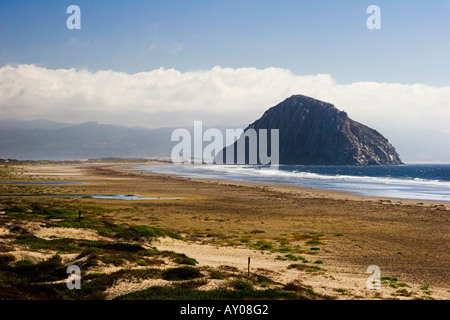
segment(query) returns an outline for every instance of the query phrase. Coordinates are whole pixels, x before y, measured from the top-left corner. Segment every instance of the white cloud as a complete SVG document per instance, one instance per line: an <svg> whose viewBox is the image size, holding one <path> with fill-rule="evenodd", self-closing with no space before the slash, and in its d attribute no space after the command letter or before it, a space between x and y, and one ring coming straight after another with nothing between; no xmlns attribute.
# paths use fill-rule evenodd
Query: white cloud
<svg viewBox="0 0 450 320"><path fill-rule="evenodd" d="M69 122L97 121L101 123L110 123L153 127L191 125L194 120L202 120L208 124L247 124L259 118L265 110L294 94L303 94L332 103L338 108L347 112L351 118L375 128L430 128L441 131L448 131L450 126L450 87L435 87L422 84L406 85L391 83L359 82L348 84L337 84L329 74L297 75L286 69L274 68L259 69L253 68L227 68L215 67L209 70L198 70L186 72L162 68L146 72L130 74L108 70L93 72L87 70L65 69L53 70L33 65L7 66L0 68L0 117L25 119L48 118L53 120Z"/></svg>

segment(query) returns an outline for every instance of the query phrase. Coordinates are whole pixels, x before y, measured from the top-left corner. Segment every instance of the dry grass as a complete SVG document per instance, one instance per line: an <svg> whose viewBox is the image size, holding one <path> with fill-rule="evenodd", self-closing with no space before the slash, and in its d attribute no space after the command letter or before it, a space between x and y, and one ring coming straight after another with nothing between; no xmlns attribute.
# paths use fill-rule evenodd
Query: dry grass
<svg viewBox="0 0 450 320"><path fill-rule="evenodd" d="M390 202L341 194L296 188L289 186L268 186L259 184L198 180L146 173L121 171L125 164L109 163L46 164L31 165L23 164L16 172L10 165L2 176L4 181L73 181L86 183L81 185L0 185L0 212L17 205L23 214L15 216L3 213L0 217L1 236L0 247L4 252L9 250L11 233L4 225L29 218L46 226L47 231L59 224L58 214L64 219L82 210L83 223L102 221L125 229L115 229L119 239L126 241L142 241L151 243L151 239L140 239L142 234L148 234L156 229L180 234L190 243L209 246L256 249L259 254L284 266L284 272L297 272L298 277L316 287L331 287L327 292L336 292L336 288L347 289L354 286L354 279L360 279L362 291L367 277L365 271L368 266L374 264L380 266L383 274L396 275L411 286L410 290L419 292L424 283L431 285L434 297L448 296L448 288L450 252L447 238L450 230L447 205L428 203L417 205L410 201ZM62 197L31 197L37 194L135 194L158 197L181 197L181 200L147 200L133 201ZM287 266L293 262L290 257L300 256L310 262L320 260L326 270L325 275L314 275L295 269L288 270ZM51 218L34 215L37 207L49 210ZM65 220L72 233L77 226L75 216L71 223ZM114 237L106 230L98 236ZM290 254L286 261L276 260L276 256L285 257ZM99 225L93 225L90 230L99 231ZM46 239L50 242L51 233L46 233ZM54 236L61 237L61 233L55 232ZM134 232L129 238L129 229ZM338 298L353 298L357 295ZM50 211L56 208L64 211ZM273 276L282 279L283 275ZM145 230L138 226L147 226Z"/></svg>

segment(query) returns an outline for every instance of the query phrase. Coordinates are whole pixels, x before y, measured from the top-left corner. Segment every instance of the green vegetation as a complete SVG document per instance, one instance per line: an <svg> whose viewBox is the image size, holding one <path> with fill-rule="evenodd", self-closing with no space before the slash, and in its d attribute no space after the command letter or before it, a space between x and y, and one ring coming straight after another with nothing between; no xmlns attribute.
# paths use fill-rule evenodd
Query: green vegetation
<svg viewBox="0 0 450 320"><path fill-rule="evenodd" d="M174 251L162 251L158 254L161 255L163 257L167 257L171 258L174 262L178 264L182 264L194 266L194 265L198 264L198 261L196 259L188 257L185 254L173 252Z"/></svg>
<svg viewBox="0 0 450 320"><path fill-rule="evenodd" d="M179 282L174 285L175 288L186 289L193 290L198 288L208 283L207 280L203 279L199 279L197 280L191 280Z"/></svg>
<svg viewBox="0 0 450 320"><path fill-rule="evenodd" d="M145 239L149 239L161 237L169 237L180 240L184 240L184 238L178 234L167 230L164 230L160 228L143 225L138 226L118 225L109 222L91 218L80 222L76 219L71 221L66 221L59 223L61 226L77 228L87 228L96 230L100 235L112 238L115 238L130 241L139 241Z"/></svg>
<svg viewBox="0 0 450 320"><path fill-rule="evenodd" d="M254 290L254 288L252 284L244 280L239 279L235 279L230 282L230 284L235 290L239 290L248 291Z"/></svg>
<svg viewBox="0 0 450 320"><path fill-rule="evenodd" d="M297 282L295 281L294 281L286 284L283 288L283 290L290 291L292 291L300 293L305 296L309 297L313 299L318 297L319 296L314 290L312 287L308 286L307 287L303 286Z"/></svg>
<svg viewBox="0 0 450 320"><path fill-rule="evenodd" d="M232 275L227 272L222 271L217 269L212 269L212 268L208 270L210 275L211 279L217 279L222 280L227 278Z"/></svg>
<svg viewBox="0 0 450 320"><path fill-rule="evenodd" d="M290 264L288 267L288 269L292 269L293 268L304 271L311 272L317 272L323 270L323 269L317 266L312 266L304 264Z"/></svg>
<svg viewBox="0 0 450 320"><path fill-rule="evenodd" d="M235 300L248 299L308 299L308 298L297 293L277 289L255 290L235 290L219 289L206 291L204 290L193 290L181 288L175 288L156 286L148 289L127 294L116 298L116 300L214 300L231 299Z"/></svg>
<svg viewBox="0 0 450 320"><path fill-rule="evenodd" d="M107 236L111 236L122 239L127 240L131 240L138 241L144 238L148 238L148 239L160 237L169 237L181 240L184 240L184 238L177 234L160 228L154 227L150 227L145 225L139 226L132 226L121 225L117 226L114 226L106 231L102 229L99 233Z"/></svg>
<svg viewBox="0 0 450 320"><path fill-rule="evenodd" d="M45 289L45 285L39 285L39 283L61 280L67 278L66 270L61 262L61 258L57 255L39 263L35 263L29 260L20 260L16 262L13 255L8 254L4 255L0 255L0 292L2 299L13 299L17 300L28 299L32 299L36 297L46 297L49 291ZM44 287L42 291L39 291L39 287Z"/></svg>
<svg viewBox="0 0 450 320"><path fill-rule="evenodd" d="M242 236L239 238L239 242L246 244L249 243L250 239L250 237L248 236Z"/></svg>
<svg viewBox="0 0 450 320"><path fill-rule="evenodd" d="M107 207L94 206L90 196L75 198L55 197L13 197L2 200L0 221L6 221L11 232L1 238L9 240L0 245L0 252L12 251L16 249L52 253L51 258L38 262L25 259L17 261L12 254L0 254L0 299L31 299L35 300L48 299L105 299L107 290L122 281L139 282L148 279L160 279L168 281L166 287L154 287L120 297L119 299L313 299L319 297L312 288L294 284L285 286L272 280L265 275L254 273L248 275L233 267L207 268L197 268L198 261L183 254L170 251L159 251L155 248L148 249L144 244L158 237L170 237L180 240L185 240L180 234L151 225L133 225L132 223L139 220L134 215L134 207L129 208L125 206ZM278 252L281 260L309 262L298 253L314 254L315 252L301 248L299 244L307 241L311 245L323 244L320 240L323 235L312 235L296 234L286 235L277 242L277 238L259 238L265 231L254 229L249 232L245 232L246 236L236 236L244 230L234 231L234 238L210 230L206 231L199 230L188 238L208 236L220 241L228 241L234 244L243 244L260 251ZM36 223L42 228L72 228L93 230L105 238L97 241L84 239L62 238L54 235L44 239L30 233L26 226L29 221ZM82 270L81 290L68 290L65 281L69 276L59 254L76 254L73 260ZM17 192L25 193L55 194L59 192L67 192L66 187L19 186ZM220 283L220 289L205 291L198 289L208 283L209 279L225 280ZM112 273L91 272L104 264L124 268ZM289 266L312 273L323 269L316 266L295 264ZM168 258L181 266L172 268L151 268L152 265L164 265ZM120 214L120 223L111 219L121 210L127 210L129 216ZM207 219L208 221L222 223L229 219Z"/></svg>
<svg viewBox="0 0 450 320"><path fill-rule="evenodd" d="M15 244L22 245L27 245L32 251L43 250L49 250L67 253L86 252L95 252L95 249L110 251L115 251L131 253L139 253L141 254L150 253L149 251L138 245L125 243L112 243L105 241L96 241L67 238L47 240L40 238L28 233L18 236L14 242Z"/></svg>
<svg viewBox="0 0 450 320"><path fill-rule="evenodd" d="M337 290L336 288L336 292L338 292L342 294L343 295L350 295L352 294L348 292L348 290L342 288L338 288Z"/></svg>
<svg viewBox="0 0 450 320"><path fill-rule="evenodd" d="M398 279L396 277L392 277L384 276L380 278L381 282L386 285L393 288L406 287L411 287L405 283L399 282L398 283Z"/></svg>
<svg viewBox="0 0 450 320"><path fill-rule="evenodd" d="M250 246L258 250L273 250L273 244L267 241L263 240L259 240L254 244Z"/></svg>
<svg viewBox="0 0 450 320"><path fill-rule="evenodd" d="M425 285L423 286L422 287L421 285L420 290L422 290L424 294L431 295L432 293L429 289L429 285Z"/></svg>
<svg viewBox="0 0 450 320"><path fill-rule="evenodd" d="M183 254L167 251L160 252L155 249L146 249L139 245L119 242L115 243L104 241L97 241L74 239L69 238L46 240L30 234L19 235L13 243L27 246L34 251L43 250L56 251L60 253L79 253L78 258L88 257L89 262L93 265L97 265L97 261L101 261L106 264L111 264L115 266L121 266L127 261L135 263L139 265L144 266L151 264L158 264L163 262L154 259L160 257L168 257L178 264L195 265L199 263L196 260Z"/></svg>
<svg viewBox="0 0 450 320"><path fill-rule="evenodd" d="M251 230L250 233L251 234L265 233L265 231L254 229L255 230Z"/></svg>
<svg viewBox="0 0 450 320"><path fill-rule="evenodd" d="M244 236L239 238L240 243L246 244L251 248L263 251L275 252L290 254L290 256L277 256L277 260L288 260L297 261L293 254L297 253L312 254L316 254L321 249L318 247L312 247L308 250L309 249L303 249L298 245L292 246L291 243L295 241L304 240L309 240L304 243L307 245L321 245L325 244L319 240L325 236L321 234L307 235L295 232L290 234L283 234L282 237L277 237L273 238L281 244L277 247L271 242L267 240L263 239L259 239L254 243L250 245L250 240L248 236ZM298 260L303 260L303 258L299 257ZM228 242L233 244L234 242Z"/></svg>
<svg viewBox="0 0 450 320"><path fill-rule="evenodd" d="M281 260L286 261L286 260L295 261L301 261L305 263L309 262L305 258L301 256L297 256L292 254L287 254L283 256L277 256L276 258L277 260Z"/></svg>
<svg viewBox="0 0 450 320"><path fill-rule="evenodd" d="M145 225L129 226L124 224L118 225L97 217L112 210L101 207L89 206L78 206L74 208L69 207L69 204L64 203L65 207L53 207L51 201L49 205L38 202L22 203L7 202L6 206L3 210L8 217L20 218L24 219L35 218L45 219L49 227L59 227L82 228L93 229L103 236L130 241L139 241L145 239L150 239L160 237L169 237L180 240L186 240L180 235L171 231ZM60 221L49 221L57 218ZM79 212L81 212L81 220L79 217Z"/></svg>
<svg viewBox="0 0 450 320"><path fill-rule="evenodd" d="M323 243L318 240L314 239L312 240L310 240L305 243L307 245L311 245L315 246L318 245L322 245Z"/></svg>
<svg viewBox="0 0 450 320"><path fill-rule="evenodd" d="M27 233L18 236L14 242L15 244L22 245L27 245L30 249L34 251L41 250L51 250L63 253L77 252L81 252L83 248L76 246L76 240L67 238L50 240L39 238L31 234ZM86 243L88 242L84 241Z"/></svg>
<svg viewBox="0 0 450 320"><path fill-rule="evenodd" d="M181 255L175 258L174 257L174 262L178 263L179 264L194 265L198 264L198 261L196 259L187 257L183 254L178 254Z"/></svg>
<svg viewBox="0 0 450 320"><path fill-rule="evenodd" d="M16 262L14 256L9 254L2 254L0 257L0 291L2 299L11 299L15 300L30 299L34 300L39 299L102 299L106 298L105 291L114 284L117 280L140 281L144 279L159 278L163 278L165 274L163 270L150 268L129 270L123 269L109 274L101 273L82 274L82 281L81 290L68 290L65 281L56 283L50 283L56 281L66 280L68 276L66 272L66 268L61 262L61 258L57 255L38 263L27 260L21 260Z"/></svg>
<svg viewBox="0 0 450 320"><path fill-rule="evenodd" d="M135 292L117 298L120 299L312 299L314 293L312 288L303 288L294 286L283 289L277 289L255 290L254 284L265 287L275 284L272 280L262 275L254 274L248 276L240 274L228 283L232 289L220 289L207 291L197 289L208 282L199 269L190 266L162 269L149 268L137 269L124 269L111 273L83 273L81 290L68 290L63 280L67 279L66 268L62 265L60 257L56 255L47 260L37 263L27 260L16 261L12 254L2 254L0 258L0 285L2 298L7 299L106 299L106 289L111 287L118 281L127 281L140 282L146 279L164 279L172 282L172 286L166 287L152 287L146 290ZM215 276L224 279L232 275L228 272L215 269L208 270L211 277ZM88 259L98 253L91 250ZM89 269L84 265L83 270ZM54 281L60 282L50 283Z"/></svg>
<svg viewBox="0 0 450 320"><path fill-rule="evenodd" d="M35 263L29 260L19 260L14 264L12 263L15 259L13 255L0 255L0 272L4 273L3 276L18 280L22 282L29 282L31 281L35 283L42 282L59 280L67 277L64 266L62 265L60 256L56 255L46 260L39 263Z"/></svg>
<svg viewBox="0 0 450 320"><path fill-rule="evenodd" d="M136 265L137 264L140 266L149 266L149 263L144 260L140 260L140 259L136 261Z"/></svg>
<svg viewBox="0 0 450 320"><path fill-rule="evenodd" d="M395 277L383 276L379 279L382 281L386 281L395 282L399 280Z"/></svg>
<svg viewBox="0 0 450 320"><path fill-rule="evenodd" d="M122 266L125 262L125 260L121 258L116 256L107 255L100 258L101 261L106 264L112 264L115 266Z"/></svg>
<svg viewBox="0 0 450 320"><path fill-rule="evenodd" d="M162 278L165 280L172 281L189 280L201 277L202 275L199 269L188 266L184 267L174 268L170 268L163 270L162 274Z"/></svg>
<svg viewBox="0 0 450 320"><path fill-rule="evenodd" d="M161 278L161 270L157 269L149 268L145 269L127 270L123 269L109 274L99 273L82 276L82 281L81 290L67 290L66 285L54 285L53 288L58 297L64 299L106 299L105 291L119 280L140 281L147 279Z"/></svg>
<svg viewBox="0 0 450 320"><path fill-rule="evenodd" d="M399 289L396 291L397 295L402 296L410 297L412 294L412 292L409 292L407 289L403 288L404 289Z"/></svg>
<svg viewBox="0 0 450 320"><path fill-rule="evenodd" d="M256 284L257 284L262 287L268 287L277 283L265 276L257 274L256 274L249 280L251 280Z"/></svg>
<svg viewBox="0 0 450 320"><path fill-rule="evenodd" d="M293 248L292 247L285 244L283 244L277 249L273 251L284 253L289 252L294 252L297 250Z"/></svg>

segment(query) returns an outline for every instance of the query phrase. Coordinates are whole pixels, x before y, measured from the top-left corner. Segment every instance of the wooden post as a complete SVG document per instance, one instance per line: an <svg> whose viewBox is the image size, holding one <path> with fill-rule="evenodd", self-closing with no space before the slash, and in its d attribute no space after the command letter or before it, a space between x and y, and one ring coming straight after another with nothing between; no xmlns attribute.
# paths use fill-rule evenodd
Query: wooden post
<svg viewBox="0 0 450 320"><path fill-rule="evenodd" d="M79 222L81 222L81 212L79 209L78 213L79 217Z"/></svg>
<svg viewBox="0 0 450 320"><path fill-rule="evenodd" d="M250 257L248 257L248 275L250 275Z"/></svg>

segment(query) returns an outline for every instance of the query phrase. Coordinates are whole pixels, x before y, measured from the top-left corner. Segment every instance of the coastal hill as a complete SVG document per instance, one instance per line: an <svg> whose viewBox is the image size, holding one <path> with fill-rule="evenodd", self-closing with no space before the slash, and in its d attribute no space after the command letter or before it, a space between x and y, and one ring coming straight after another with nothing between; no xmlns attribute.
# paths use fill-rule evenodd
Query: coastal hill
<svg viewBox="0 0 450 320"><path fill-rule="evenodd" d="M23 160L66 160L115 157L121 158L160 157L167 157L170 153L171 147L170 143L171 128L150 129L138 127L128 127L113 125L108 125L91 122L76 124L55 122L44 119L29 121L23 121L11 119L0 120L0 158L7 159L7 158Z"/></svg>
<svg viewBox="0 0 450 320"><path fill-rule="evenodd" d="M279 164L326 165L396 165L403 164L394 147L379 132L349 118L346 112L337 109L334 105L302 95L294 95L266 111L261 118L249 125L245 131L251 128L255 129L258 135L260 129L279 129ZM221 159L225 162L227 150L234 147L234 160L237 164L237 141L233 144L223 149L215 158L216 162ZM245 162L248 163L248 154ZM248 153L248 145L245 150Z"/></svg>
<svg viewBox="0 0 450 320"><path fill-rule="evenodd" d="M79 124L58 122L42 119L27 121L12 119L0 120L0 159L37 160L71 160L95 158L148 158L152 157L165 158L170 158L172 148L177 142L171 142L171 134L177 127L165 127L153 129L142 127L130 127L97 123L92 121ZM238 126L217 126L213 128L224 131L229 128L245 128L245 124ZM193 135L193 126L186 126L185 128ZM205 124L205 129L210 128Z"/></svg>

